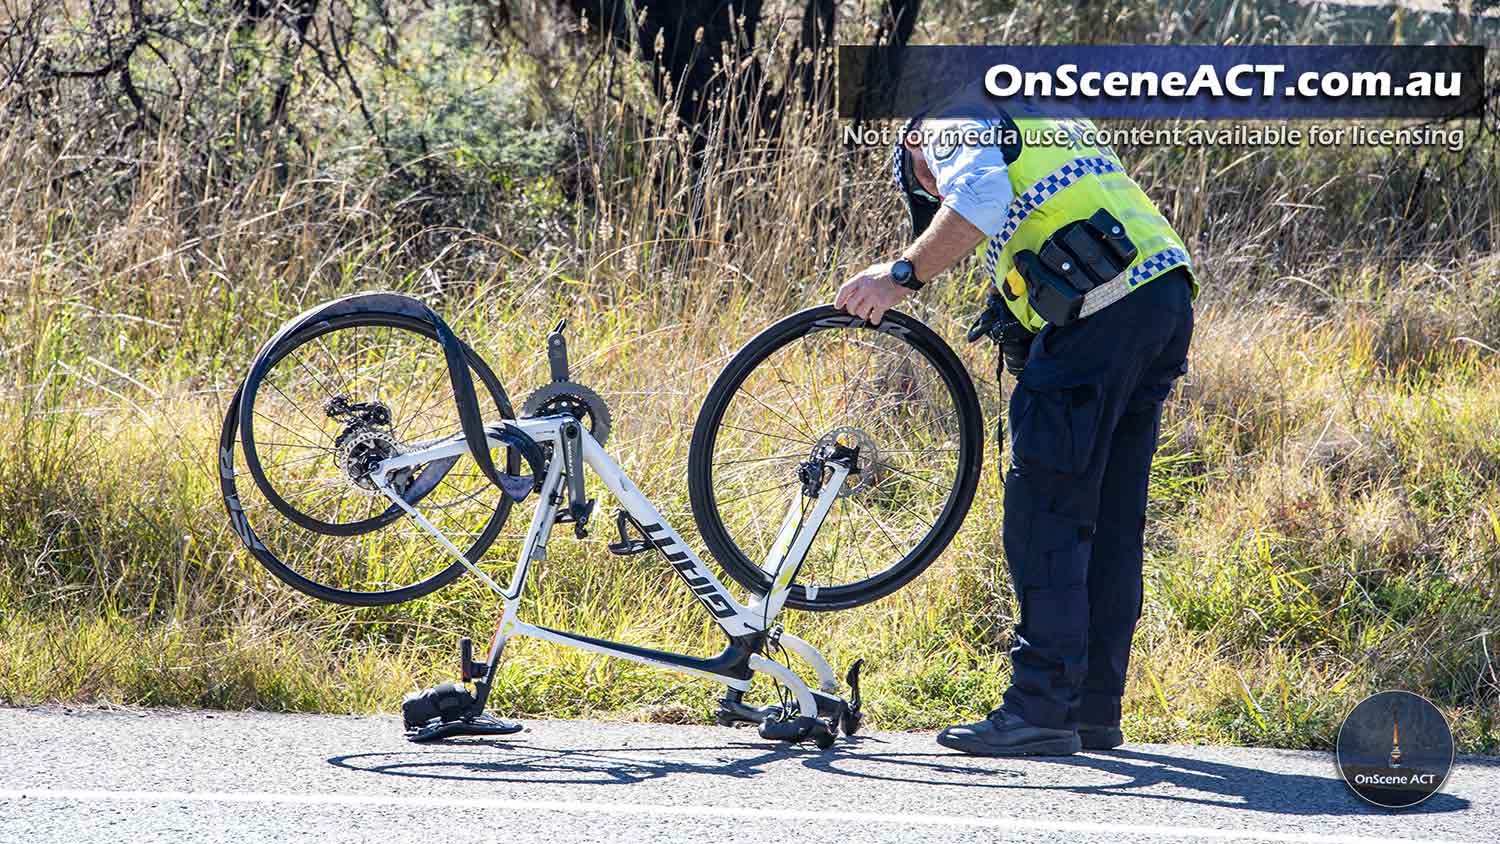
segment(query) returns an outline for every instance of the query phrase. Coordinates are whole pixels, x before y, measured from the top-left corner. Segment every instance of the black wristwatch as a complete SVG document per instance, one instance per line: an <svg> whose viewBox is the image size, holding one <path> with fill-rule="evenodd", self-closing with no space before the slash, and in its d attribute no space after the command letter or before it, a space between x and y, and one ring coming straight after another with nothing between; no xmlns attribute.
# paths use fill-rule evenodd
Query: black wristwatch
<svg viewBox="0 0 1500 844"><path fill-rule="evenodd" d="M891 278L898 285L918 292L924 287L924 283L916 277L914 266L911 261L903 258L898 260L892 264L890 272Z"/></svg>

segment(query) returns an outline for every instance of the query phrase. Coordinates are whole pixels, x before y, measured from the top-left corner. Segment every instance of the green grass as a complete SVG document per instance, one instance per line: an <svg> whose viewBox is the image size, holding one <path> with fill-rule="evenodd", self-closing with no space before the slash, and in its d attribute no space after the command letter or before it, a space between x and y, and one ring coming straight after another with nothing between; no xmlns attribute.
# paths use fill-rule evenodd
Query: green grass
<svg viewBox="0 0 1500 844"><path fill-rule="evenodd" d="M841 149L831 120L794 114L779 141L731 158L717 136L696 176L682 165L691 144L635 87L611 100L587 50L546 69L484 53L483 68L520 63L499 81L540 102L576 88L566 114L579 146L538 174L505 165L509 151L533 161L555 135L518 133L515 148L473 150L472 110L519 116L482 91L430 127L464 135L447 148L464 220L442 218L351 158L310 157L205 176L193 162L194 136L170 121L132 142L135 168L116 181L57 180L58 163L19 120L0 131L0 702L80 701L326 712L390 712L406 691L452 678L456 637L486 641L499 607L471 577L411 605L354 611L316 603L274 580L238 547L220 500L213 456L224 407L259 344L305 306L359 289L402 289L433 303L494 367L516 401L547 379L543 335L567 316L576 375L610 400L617 422L610 452L695 546L685 481L689 433L700 401L727 358L759 328L797 308L827 300L845 273L892 252L905 225L878 151ZM1500 689L1492 632L1500 627L1500 393L1500 174L1493 135L1457 155L1419 149L1121 150L1132 171L1184 233L1206 282L1189 373L1168 405L1153 476L1144 615L1136 639L1124 720L1130 739L1329 747L1344 713L1372 690L1404 687L1430 696L1449 714L1465 751L1500 751ZM930 728L985 712L1006 688L1013 607L1001 549L1001 504L993 440L977 498L957 541L923 577L887 600L849 612L786 619L841 667L865 657L873 723L886 729ZM559 536L532 584L531 621L662 647L714 653L723 639L658 560L608 556L604 520L586 543ZM519 639L508 648L492 703L505 714L707 720L718 691L705 683ZM961 344L980 281L956 272L912 306L965 356L991 427L1004 404L991 349ZM1186 39L1171 16L1119 3L1117 23L1131 33ZM305 122L325 110L350 123L349 105L332 89L302 95ZM517 549L500 541L485 564L503 576ZM952 21L934 19L928 39L942 42ZM453 85L408 77L402 85Z"/></svg>
<svg viewBox="0 0 1500 844"><path fill-rule="evenodd" d="M1493 468L1500 459L1493 358L1458 343L1421 374L1383 372L1373 351L1379 316L1356 311L1314 324L1249 318L1241 309L1210 305L1203 310L1194 372L1171 405L1158 463L1147 563L1148 599L1134 657L1125 724L1132 738L1327 747L1345 710L1370 690L1400 685L1434 696L1451 713L1468 750L1500 747L1485 635L1495 619L1492 585L1500 556ZM408 606L355 611L321 605L276 582L240 550L223 517L211 453L228 386L197 386L183 363L133 387L93 355L96 332L76 330L77 310L59 307L33 331L50 342L45 372L0 415L11 455L0 466L0 521L6 525L0 581L0 697L11 702L105 700L135 704L348 712L389 711L405 691L451 677L451 642L461 634L485 641L498 606L472 578ZM995 704L1006 682L1010 600L1000 550L999 494L992 453L975 505L954 547L916 584L873 606L834 615L791 615L789 628L824 648L838 666L866 657L873 719L882 728L933 728ZM553 316L572 314L577 375L613 399L618 425L613 450L647 493L696 544L684 483L688 434L697 403L727 352L775 314L757 302L731 300L714 323L666 325L624 309L601 321L558 301L544 319L509 308L502 300L440 302L479 349L516 393L542 380L541 340ZM587 542L557 541L535 575L531 619L628 641L708 653L721 638L669 572L651 557L613 558L600 531ZM708 716L716 690L707 684L519 639L504 660L494 702L507 714L565 716L606 713L673 719ZM236 338L243 360L277 315L264 314L259 329ZM515 543L501 541L489 556L494 573L506 572ZM999 406L993 385L981 377L988 414ZM977 376L983 355L965 347ZM213 343L172 332L179 344Z"/></svg>

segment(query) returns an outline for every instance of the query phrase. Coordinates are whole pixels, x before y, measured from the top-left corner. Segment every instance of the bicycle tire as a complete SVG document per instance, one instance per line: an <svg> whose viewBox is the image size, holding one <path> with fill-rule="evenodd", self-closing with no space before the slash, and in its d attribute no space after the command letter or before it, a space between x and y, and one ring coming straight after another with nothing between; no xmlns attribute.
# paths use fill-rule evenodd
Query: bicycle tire
<svg viewBox="0 0 1500 844"><path fill-rule="evenodd" d="M956 475L941 512L928 531L899 562L873 576L855 582L819 585L811 599L799 573L786 605L802 610L833 611L865 605L894 593L925 571L951 543L972 504L983 462L983 418L972 379L954 351L929 327L911 316L891 310L878 327L826 304L783 318L750 340L732 359L713 384L698 414L689 450L689 485L691 506L699 531L712 555L731 578L752 592L763 593L770 587L769 576L746 555L729 531L715 497L713 457L725 414L743 383L769 358L798 339L821 331L840 330L877 332L903 344L936 369L952 402L957 421Z"/></svg>
<svg viewBox="0 0 1500 844"><path fill-rule="evenodd" d="M221 493L233 528L251 555L277 578L301 592L323 601L350 606L382 606L408 601L428 595L457 579L466 569L458 559L420 581L394 589L366 591L339 588L309 578L268 548L246 515L236 480L235 457L238 450L258 491L273 508L299 528L333 536L357 536L390 526L405 513L394 503L375 517L351 523L325 525L320 531L308 527L306 515L286 502L266 476L254 442L253 424L245 427L241 422L253 414L241 411L248 397L252 405L261 383L252 379L237 388L226 412L219 443ZM367 311L324 319L282 340L270 353L267 371L301 345L336 330L364 327L383 327L410 331L436 343L438 336L430 323L402 314ZM462 345L465 358L502 419L515 419L515 414L505 390L491 368L466 344ZM496 489L496 506L483 527L463 554L472 563L477 563L497 537L513 507L511 499ZM513 449L507 449L505 470L513 474L521 467L520 455ZM408 500L414 504L420 496Z"/></svg>

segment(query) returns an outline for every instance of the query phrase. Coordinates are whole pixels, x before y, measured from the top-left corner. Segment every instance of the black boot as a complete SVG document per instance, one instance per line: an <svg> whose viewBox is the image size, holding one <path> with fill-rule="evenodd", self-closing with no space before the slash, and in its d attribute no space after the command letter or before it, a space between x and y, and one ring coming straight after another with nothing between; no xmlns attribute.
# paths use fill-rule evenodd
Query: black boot
<svg viewBox="0 0 1500 844"><path fill-rule="evenodd" d="M1082 749L1076 731L1035 726L1003 708L994 711L983 721L950 727L937 734L937 742L943 746L969 754L987 756L1070 755Z"/></svg>
<svg viewBox="0 0 1500 844"><path fill-rule="evenodd" d="M1109 750L1119 747L1124 743L1122 731L1118 725L1095 725L1079 724L1078 733L1082 748L1086 750Z"/></svg>

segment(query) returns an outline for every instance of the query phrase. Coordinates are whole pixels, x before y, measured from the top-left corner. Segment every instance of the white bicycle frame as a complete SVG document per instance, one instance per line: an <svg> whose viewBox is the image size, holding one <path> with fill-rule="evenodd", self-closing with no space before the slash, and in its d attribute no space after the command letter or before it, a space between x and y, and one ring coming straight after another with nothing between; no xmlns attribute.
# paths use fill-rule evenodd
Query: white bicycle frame
<svg viewBox="0 0 1500 844"><path fill-rule="evenodd" d="M805 510L805 493L799 485L763 568L772 582L768 592L743 605L729 592L586 429L571 416L551 416L511 421L540 445L552 445L552 459L548 462L534 513L508 586L502 587L466 557L459 548L389 485L393 473L469 453L461 434L385 460L371 474L379 489L505 602L491 643L487 665L491 678L507 640L514 636L527 636L713 680L743 692L751 688L750 672L768 674L794 694L801 714L816 717L820 708L813 690L790 668L754 651L748 655L748 672L743 670L744 655L732 642L770 632L809 548L850 472L849 467L831 459L824 464L832 473L822 482L810 511ZM563 433L565 425L580 436L582 463L600 477L616 500L645 533L646 541L662 553L729 637L731 644L719 657L702 658L614 642L523 622L517 614L532 562L545 559L547 544L565 496ZM840 685L828 661L805 640L777 630L775 641L810 664L817 675L819 692L836 696ZM491 437L492 448L506 445Z"/></svg>

